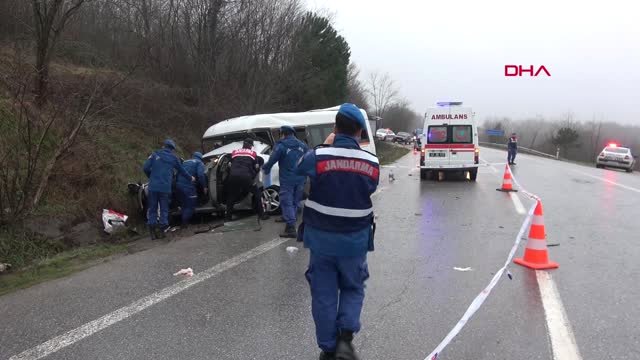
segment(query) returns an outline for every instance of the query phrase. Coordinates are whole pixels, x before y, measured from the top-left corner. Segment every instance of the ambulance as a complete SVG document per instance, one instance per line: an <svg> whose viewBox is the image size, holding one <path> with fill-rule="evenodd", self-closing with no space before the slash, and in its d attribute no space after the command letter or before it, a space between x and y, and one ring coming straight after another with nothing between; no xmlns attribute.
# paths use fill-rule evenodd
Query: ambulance
<svg viewBox="0 0 640 360"><path fill-rule="evenodd" d="M462 102L438 102L437 106L429 108L425 115L425 120L423 128L422 147L420 154L420 176L422 180L432 179L438 172L459 172L468 173L470 181L476 181L479 163L478 128L471 108L464 106Z"/></svg>

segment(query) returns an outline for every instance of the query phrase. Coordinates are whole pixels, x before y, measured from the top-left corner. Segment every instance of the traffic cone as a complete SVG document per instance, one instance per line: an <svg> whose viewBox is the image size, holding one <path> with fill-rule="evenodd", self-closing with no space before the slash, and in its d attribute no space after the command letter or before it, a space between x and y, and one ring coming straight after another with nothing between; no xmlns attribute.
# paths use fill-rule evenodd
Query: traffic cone
<svg viewBox="0 0 640 360"><path fill-rule="evenodd" d="M505 171L503 177L503 181L502 186L500 189L496 189L497 191L510 192L516 192L518 191L513 189L511 173L508 165L505 166Z"/></svg>
<svg viewBox="0 0 640 360"><path fill-rule="evenodd" d="M538 200L531 223L530 230L523 258L517 258L513 261L517 264L533 269L537 270L558 268L560 266L557 263L549 261L546 240L544 220L541 201Z"/></svg>

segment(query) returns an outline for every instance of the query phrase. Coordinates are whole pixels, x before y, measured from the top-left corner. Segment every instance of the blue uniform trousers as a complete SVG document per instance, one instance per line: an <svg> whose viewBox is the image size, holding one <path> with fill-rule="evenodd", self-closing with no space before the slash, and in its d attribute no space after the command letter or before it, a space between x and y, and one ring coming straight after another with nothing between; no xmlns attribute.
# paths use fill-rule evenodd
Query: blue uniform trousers
<svg viewBox="0 0 640 360"><path fill-rule="evenodd" d="M183 225L187 225L190 221L193 215L197 201L197 195L196 190L194 186L178 186L177 188L181 209L181 220Z"/></svg>
<svg viewBox="0 0 640 360"><path fill-rule="evenodd" d="M329 352L335 351L339 330L355 332L360 330L360 317L365 295L365 282L369 277L366 254L348 257L325 256L311 252L309 267L305 275L310 285L312 300L312 313L316 328L317 345L324 351Z"/></svg>
<svg viewBox="0 0 640 360"><path fill-rule="evenodd" d="M304 184L296 185L285 185L281 184L279 194L280 200L280 204L282 211L282 216L286 224L291 225L296 225L297 214L299 206L303 196Z"/></svg>
<svg viewBox="0 0 640 360"><path fill-rule="evenodd" d="M170 194L161 192L150 191L148 192L147 205L148 210L147 214L148 224L150 225L154 225L158 224L158 219L161 226L168 226L169 222L168 220L169 206L169 198ZM158 206L160 210L159 219L158 218Z"/></svg>
<svg viewBox="0 0 640 360"><path fill-rule="evenodd" d="M514 162L516 157L517 151L516 149L508 149L508 163L510 164Z"/></svg>

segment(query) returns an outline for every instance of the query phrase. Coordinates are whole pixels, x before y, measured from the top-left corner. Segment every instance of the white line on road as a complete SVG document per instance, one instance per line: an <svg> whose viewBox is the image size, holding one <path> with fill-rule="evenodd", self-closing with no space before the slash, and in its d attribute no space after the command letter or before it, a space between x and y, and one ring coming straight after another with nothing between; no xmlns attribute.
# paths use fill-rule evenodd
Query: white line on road
<svg viewBox="0 0 640 360"><path fill-rule="evenodd" d="M515 209L518 214L523 215L526 213L526 210L523 205L521 201L517 195L515 193L511 192L510 191L509 195L514 205Z"/></svg>
<svg viewBox="0 0 640 360"><path fill-rule="evenodd" d="M639 189L625 185L597 176L591 175L590 174L575 170L572 170L573 172L581 174L592 178L597 179L610 184L638 193L640 193L640 189Z"/></svg>
<svg viewBox="0 0 640 360"><path fill-rule="evenodd" d="M545 271L536 271L536 275L540 291L552 347L553 355L554 360L581 360L577 344L556 286L549 272Z"/></svg>
<svg viewBox="0 0 640 360"><path fill-rule="evenodd" d="M257 247L214 266L192 277L175 284L134 302L129 305L114 311L104 316L49 340L31 349L25 351L17 355L12 356L9 360L36 360L45 357L117 323L181 292L195 285L219 274L279 246L289 240L278 238Z"/></svg>
<svg viewBox="0 0 640 360"><path fill-rule="evenodd" d="M490 163L487 161L483 159L479 159L483 162L484 162L485 166L489 168L495 173L497 173L498 172L496 168Z"/></svg>

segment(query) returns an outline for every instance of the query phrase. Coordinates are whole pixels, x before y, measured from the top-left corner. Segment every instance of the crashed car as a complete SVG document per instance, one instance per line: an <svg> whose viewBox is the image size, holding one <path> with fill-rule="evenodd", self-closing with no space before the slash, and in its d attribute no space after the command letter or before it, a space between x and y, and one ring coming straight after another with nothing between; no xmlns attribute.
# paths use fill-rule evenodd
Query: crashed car
<svg viewBox="0 0 640 360"><path fill-rule="evenodd" d="M275 145L280 136L280 126L285 125L293 126L296 131L296 136L311 148L321 144L333 131L338 107L333 108L297 113L264 114L239 117L219 122L209 128L202 137L202 145L203 159L205 163L205 172L209 186L209 193L205 195L203 189L198 189L198 202L194 212L223 215L226 209L226 180L229 174L229 164L232 150L241 148L245 138L254 139L254 150L267 163ZM276 162L268 176L261 171L256 177L255 183L262 191L261 203L266 213L274 214L280 211L279 190L279 170ZM147 205L147 183L129 183L129 191L135 197L139 210L146 215ZM368 139L371 133L369 121L367 127L360 139L360 144L363 149L376 154L375 143ZM253 194L247 193L239 203L234 206L234 210L252 210ZM170 204L170 216L180 215L179 201L174 190ZM308 193L308 181L305 193ZM366 119L366 112L362 111Z"/></svg>

